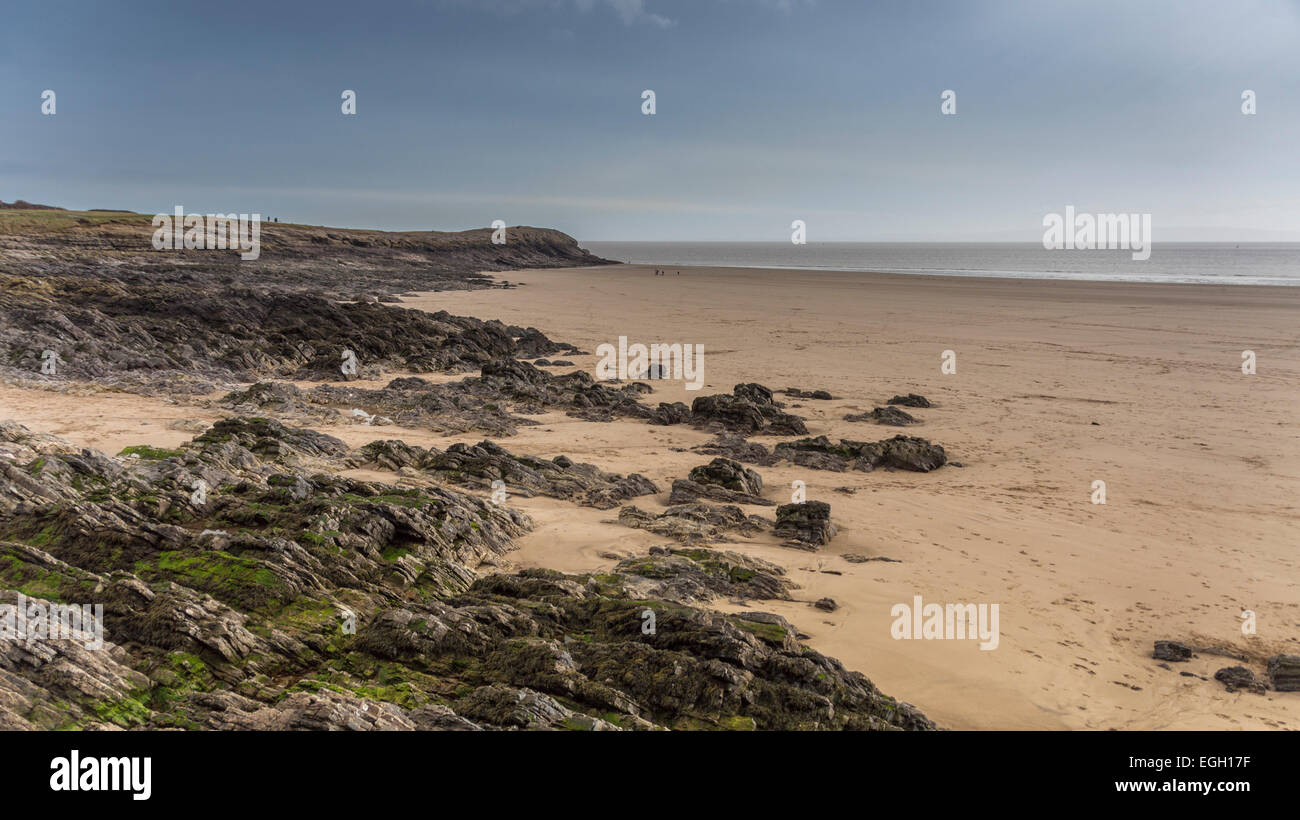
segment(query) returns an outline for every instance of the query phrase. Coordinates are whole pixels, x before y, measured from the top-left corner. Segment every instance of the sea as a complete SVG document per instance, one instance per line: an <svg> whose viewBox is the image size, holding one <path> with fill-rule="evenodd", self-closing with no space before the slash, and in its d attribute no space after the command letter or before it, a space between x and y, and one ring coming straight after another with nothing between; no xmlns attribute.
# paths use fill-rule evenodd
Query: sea
<svg viewBox="0 0 1300 820"><path fill-rule="evenodd" d="M597 256L622 262L670 267L675 265L878 272L901 274L1129 282L1300 286L1300 243L1154 243L1148 260L1134 260L1129 250L1048 250L1039 243L810 243L798 245L787 242L627 242L595 241L579 243Z"/></svg>

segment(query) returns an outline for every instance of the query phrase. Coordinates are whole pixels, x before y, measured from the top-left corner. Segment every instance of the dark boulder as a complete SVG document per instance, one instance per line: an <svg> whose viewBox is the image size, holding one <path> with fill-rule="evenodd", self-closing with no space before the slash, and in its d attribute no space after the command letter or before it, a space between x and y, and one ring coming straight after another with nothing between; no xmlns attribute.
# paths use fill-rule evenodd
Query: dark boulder
<svg viewBox="0 0 1300 820"><path fill-rule="evenodd" d="M1280 654L1270 658L1267 663L1267 673L1274 689L1279 692L1300 691L1300 656L1284 654Z"/></svg>
<svg viewBox="0 0 1300 820"><path fill-rule="evenodd" d="M828 543L836 535L836 529L830 520L830 504L819 501L808 501L782 505L777 508L775 534L803 544L818 546Z"/></svg>
<svg viewBox="0 0 1300 820"><path fill-rule="evenodd" d="M897 395L890 399L886 404L895 405L899 405L917 408L928 408L932 407L932 403L923 396L914 393L910 393L905 396Z"/></svg>
<svg viewBox="0 0 1300 820"><path fill-rule="evenodd" d="M858 422L873 421L879 424L890 426L905 426L918 423L918 419L894 406L876 407L870 413L849 414L844 416L844 420L852 422Z"/></svg>
<svg viewBox="0 0 1300 820"><path fill-rule="evenodd" d="M1185 662L1194 656L1194 648L1180 642L1163 640L1155 642L1152 658L1159 660L1178 662Z"/></svg>
<svg viewBox="0 0 1300 820"><path fill-rule="evenodd" d="M1224 684L1228 692L1234 692L1241 690L1257 693L1263 693L1267 688L1266 684L1257 678L1252 671L1245 667L1239 665L1220 669L1215 673L1214 678Z"/></svg>
<svg viewBox="0 0 1300 820"><path fill-rule="evenodd" d="M943 446L933 444L924 438L900 436L872 443L844 440L833 446L825 436L778 443L774 451L775 455L806 467L839 471L850 469L868 472L880 467L921 472L929 472L942 466L948 461Z"/></svg>

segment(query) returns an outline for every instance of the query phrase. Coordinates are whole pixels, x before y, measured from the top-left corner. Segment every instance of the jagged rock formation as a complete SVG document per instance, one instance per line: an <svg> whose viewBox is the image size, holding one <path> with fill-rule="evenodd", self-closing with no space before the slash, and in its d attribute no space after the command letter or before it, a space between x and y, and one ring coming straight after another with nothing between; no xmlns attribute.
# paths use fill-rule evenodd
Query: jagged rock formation
<svg viewBox="0 0 1300 820"><path fill-rule="evenodd" d="M1234 692L1241 690L1256 693L1264 693L1267 689L1266 684L1257 678L1251 670L1243 666L1238 665L1219 669L1213 677L1223 684L1228 692Z"/></svg>
<svg viewBox="0 0 1300 820"><path fill-rule="evenodd" d="M836 529L830 520L830 504L819 501L805 501L805 502L780 505L776 511L777 520L774 531L777 535L788 538L795 545L814 548L828 543L836 534Z"/></svg>
<svg viewBox="0 0 1300 820"><path fill-rule="evenodd" d="M446 384L434 384L418 377L396 378L379 390L324 384L305 391L289 384L260 384L226 395L220 405L244 413L272 413L303 421L335 421L357 409L367 417L383 417L403 426L422 427L445 433L478 431L498 436L513 436L521 426L537 425L536 421L517 414L533 414L559 409L590 420L609 421L618 416L652 419L656 412L637 401L646 386L629 384L618 387L599 384L587 373L579 371L556 376L523 361L502 358L482 365L481 375Z"/></svg>
<svg viewBox="0 0 1300 820"><path fill-rule="evenodd" d="M750 434L769 434L806 435L808 431L802 418L781 411L781 405L773 401L773 392L760 384L736 384L732 395L720 394L697 397L691 404L691 422L698 427Z"/></svg>
<svg viewBox="0 0 1300 820"><path fill-rule="evenodd" d="M7 423L0 425L0 580L11 607L19 590L31 601L103 604L104 649L91 651L74 640L0 641L0 726L7 728L419 729L838 728L934 728L920 713L881 694L865 678L798 644L793 627L775 615L724 615L629 593L650 585L675 598L778 597L788 588L775 569L741 557L704 550L665 552L605 575L566 575L544 570L480 575L530 524L507 508L436 487L401 490L314 471L319 462L337 458L330 438L267 421L228 420L174 452L139 448L116 459ZM207 497L195 497L191 488L201 477ZM645 612L654 613L655 629L644 633Z"/></svg>
<svg viewBox="0 0 1300 820"><path fill-rule="evenodd" d="M360 448L346 459L353 466L371 465L386 469L400 470L406 468L465 487L490 491L494 481L502 481L507 494L531 497L538 495L570 500L581 505L610 510L626 499L659 492L655 484L640 474L622 475L603 472L594 465L574 462L562 455L549 460L513 454L493 442L485 440L476 445L453 444L445 451L410 446L398 441L377 441Z"/></svg>
<svg viewBox="0 0 1300 820"><path fill-rule="evenodd" d="M785 571L775 564L734 552L699 548L689 549L651 547L649 555L623 560L615 569L625 590L638 597L663 599L680 603L708 602L716 598L768 600L773 599L787 600L795 585L785 578Z"/></svg>
<svg viewBox="0 0 1300 820"><path fill-rule="evenodd" d="M699 502L673 505L658 514L643 511L633 505L620 508L618 523L630 527L644 530L673 539L684 544L696 544L712 542L727 542L732 540L728 534L733 532L743 536L750 536L765 529L769 522L758 516L746 515L739 507L730 505L718 506Z"/></svg>
<svg viewBox="0 0 1300 820"><path fill-rule="evenodd" d="M1280 654L1270 658L1267 663L1267 673L1274 689L1279 692L1300 691L1300 656L1294 655Z"/></svg>
<svg viewBox="0 0 1300 820"><path fill-rule="evenodd" d="M716 435L713 441L691 448L696 452L727 457L735 461L763 466L770 466L781 460L771 454L767 447L759 443L749 441L741 434L722 432Z"/></svg>
<svg viewBox="0 0 1300 820"><path fill-rule="evenodd" d="M46 281L0 276L0 361L13 373L39 377L48 350L57 356L54 380L88 380L155 391L208 392L218 383L253 381L267 377L335 381L378 376L381 369L403 369L418 372L470 372L498 359L529 353L538 346L536 331L442 313L431 314L366 303L340 304L313 294L269 292L230 284L218 291L177 284L63 277Z"/></svg>
<svg viewBox="0 0 1300 820"><path fill-rule="evenodd" d="M686 479L675 480L669 498L669 504L686 504L705 498L732 504L750 504L775 506L775 502L763 498L759 495L763 485L761 476L756 472L731 459L717 458L708 464L693 468Z"/></svg>
<svg viewBox="0 0 1300 820"><path fill-rule="evenodd" d="M842 472L849 469L869 472L879 467L925 472L939 468L948 461L942 446L933 444L923 438L900 436L872 443L843 440L837 445L832 445L825 436L778 443L773 451L775 455L805 467Z"/></svg>
<svg viewBox="0 0 1300 820"><path fill-rule="evenodd" d="M510 229L507 245L492 245L490 230L454 233L354 231L281 224L262 225L260 259L241 261L235 251L153 251L150 216L110 212L55 211L6 211L0 217L0 374L8 379L50 382L85 380L143 392L209 393L219 384L272 377L316 380L376 377L382 368L467 373L494 359L576 352L572 346L549 341L540 331L440 313L430 314L389 307L408 291L481 288L494 283L480 271L608 263L583 251L573 239L557 232L528 228ZM355 354L356 371L343 372L344 350ZM55 356L55 373L43 372L48 350Z"/></svg>

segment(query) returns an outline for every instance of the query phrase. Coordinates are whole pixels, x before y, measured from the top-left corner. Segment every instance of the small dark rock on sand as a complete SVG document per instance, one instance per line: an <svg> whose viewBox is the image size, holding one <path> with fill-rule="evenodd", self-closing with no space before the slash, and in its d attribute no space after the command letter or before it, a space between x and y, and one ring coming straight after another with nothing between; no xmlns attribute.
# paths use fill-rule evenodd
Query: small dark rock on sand
<svg viewBox="0 0 1300 820"><path fill-rule="evenodd" d="M918 423L918 419L894 406L876 407L870 413L849 414L844 416L844 420L852 422L859 422L874 421L879 424L891 426L905 426Z"/></svg>
<svg viewBox="0 0 1300 820"><path fill-rule="evenodd" d="M1214 678L1224 684L1228 692L1234 692L1241 690L1258 693L1263 693L1267 688L1265 683L1257 678L1252 671L1245 667L1240 665L1222 668L1215 673Z"/></svg>
<svg viewBox="0 0 1300 820"><path fill-rule="evenodd" d="M899 405L917 408L928 408L932 407L931 402L922 395L910 393L905 396L897 395L890 399L886 404L893 405Z"/></svg>
<svg viewBox="0 0 1300 820"><path fill-rule="evenodd" d="M1195 655L1193 648L1180 642L1163 640L1154 642L1153 659L1177 662L1185 662Z"/></svg>
<svg viewBox="0 0 1300 820"><path fill-rule="evenodd" d="M785 394L794 398L812 399L819 400L833 400L834 397L828 391L820 390L805 391L797 388L786 388Z"/></svg>

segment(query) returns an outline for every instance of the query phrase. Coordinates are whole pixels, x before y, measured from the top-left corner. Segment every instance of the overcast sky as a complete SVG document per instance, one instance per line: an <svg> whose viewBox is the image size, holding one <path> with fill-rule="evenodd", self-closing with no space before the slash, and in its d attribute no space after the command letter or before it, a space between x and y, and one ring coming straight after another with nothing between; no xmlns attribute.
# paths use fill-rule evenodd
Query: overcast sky
<svg viewBox="0 0 1300 820"><path fill-rule="evenodd" d="M41 2L6 2L0 38L0 199L143 211L256 212L299 223L444 231L505 222L558 228L585 240L789 240L791 220L806 220L809 241L1038 239L1048 212L1152 213L1156 239L1300 239L1300 4L1293 0L863 2L859 0L431 0L420 2ZM357 91L357 116L339 111L344 89ZM57 92L57 114L40 114L44 89ZM956 91L956 116L941 114L941 93ZM1256 92L1257 115L1242 115L1244 89ZM656 91L656 114L640 112L645 88Z"/></svg>

